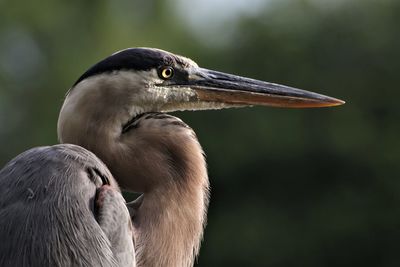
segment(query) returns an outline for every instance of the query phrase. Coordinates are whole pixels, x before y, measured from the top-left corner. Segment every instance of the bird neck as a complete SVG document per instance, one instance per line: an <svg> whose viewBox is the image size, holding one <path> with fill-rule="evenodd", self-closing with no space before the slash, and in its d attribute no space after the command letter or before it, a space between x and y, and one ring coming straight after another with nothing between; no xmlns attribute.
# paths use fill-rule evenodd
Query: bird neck
<svg viewBox="0 0 400 267"><path fill-rule="evenodd" d="M198 254L206 220L206 214L208 203L209 194L208 179L205 168L203 170L199 170L198 175L203 175L196 182L182 183L171 183L155 189L151 191L144 193L143 200L134 217L135 237L135 247L138 266L149 266L184 267L193 266L195 258Z"/></svg>
<svg viewBox="0 0 400 267"><path fill-rule="evenodd" d="M106 92L109 97L100 97L99 91L94 91L90 84L83 82L84 89L72 91L61 110L58 125L58 130L60 141L80 145L91 151L104 161L119 184L124 189L139 192L144 192L142 205L136 210L133 220L137 266L149 266L182 267L192 266L195 258L198 254L206 218L206 213L208 202L208 188L209 184L203 152L193 131L179 119L167 114L149 114L135 119L134 124L128 131L124 131L124 125L139 112L146 112L136 107L128 109L127 98L115 96L122 91L115 87L110 90L104 85L98 90ZM115 109L115 99L118 99L119 108ZM91 101L84 100L92 94ZM104 110L96 108L101 106Z"/></svg>

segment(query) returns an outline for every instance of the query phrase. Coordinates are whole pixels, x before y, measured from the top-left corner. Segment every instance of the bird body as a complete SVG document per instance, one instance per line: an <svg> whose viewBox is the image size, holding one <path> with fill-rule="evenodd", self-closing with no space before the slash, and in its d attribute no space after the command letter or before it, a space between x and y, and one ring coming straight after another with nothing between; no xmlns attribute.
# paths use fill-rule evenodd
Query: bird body
<svg viewBox="0 0 400 267"><path fill-rule="evenodd" d="M78 146L65 144L48 147L39 147L26 151L8 163L0 172L0 241L0 266L88 266L118 266L133 267L135 262L135 256L133 252L132 231L129 214L117 185L111 174L101 161L92 153ZM99 203L99 196L103 197ZM106 182L108 187L103 188Z"/></svg>

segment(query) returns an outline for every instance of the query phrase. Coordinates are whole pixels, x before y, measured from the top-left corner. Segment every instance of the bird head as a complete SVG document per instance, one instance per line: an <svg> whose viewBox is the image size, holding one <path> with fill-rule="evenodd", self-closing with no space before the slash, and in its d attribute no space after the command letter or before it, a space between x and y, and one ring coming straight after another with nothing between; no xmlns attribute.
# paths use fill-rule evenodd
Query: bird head
<svg viewBox="0 0 400 267"><path fill-rule="evenodd" d="M99 114L106 115L112 120L119 120L122 125L129 119L146 112L168 112L182 110L196 110L215 109L255 105L296 108L313 107L324 107L340 105L345 101L323 95L278 84L243 77L211 70L199 67L193 60L161 50L150 48L129 48L115 53L96 64L89 69L77 80L69 91L60 115L59 126L67 119L76 120L88 119L87 124L95 123L99 127ZM103 116L100 121L105 121Z"/></svg>
<svg viewBox="0 0 400 267"><path fill-rule="evenodd" d="M115 53L96 64L83 74L75 83L70 93L77 88L90 86L100 88L107 84L110 91L123 86L123 96L129 98L133 101L132 106L145 111L159 111L194 110L226 108L239 106L258 105L295 108L310 107L321 107L341 105L343 101L330 97L286 86L233 75L199 67L193 60L158 49L144 48L130 48Z"/></svg>

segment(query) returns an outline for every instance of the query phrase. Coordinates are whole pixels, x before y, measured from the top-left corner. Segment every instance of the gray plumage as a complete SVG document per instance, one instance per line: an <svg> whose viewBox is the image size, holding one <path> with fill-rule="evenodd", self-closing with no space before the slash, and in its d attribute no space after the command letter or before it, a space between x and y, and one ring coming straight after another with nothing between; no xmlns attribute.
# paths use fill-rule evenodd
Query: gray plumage
<svg viewBox="0 0 400 267"><path fill-rule="evenodd" d="M21 154L9 162L0 172L0 266L133 266L134 258L132 238L129 216L124 201L112 176L102 162L92 153L80 147L73 145L58 145L54 146L33 148ZM110 185L105 188L102 187L102 179L107 179ZM101 195L101 203L96 203L96 198Z"/></svg>

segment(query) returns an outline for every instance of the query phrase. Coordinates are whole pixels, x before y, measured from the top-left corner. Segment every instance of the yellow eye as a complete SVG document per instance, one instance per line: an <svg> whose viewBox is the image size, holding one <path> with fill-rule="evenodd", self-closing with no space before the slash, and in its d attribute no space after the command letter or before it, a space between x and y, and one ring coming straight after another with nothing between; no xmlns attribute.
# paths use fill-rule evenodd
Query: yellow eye
<svg viewBox="0 0 400 267"><path fill-rule="evenodd" d="M174 73L174 71L172 67L166 67L162 69L161 72L161 77L164 79L168 79L172 77Z"/></svg>

